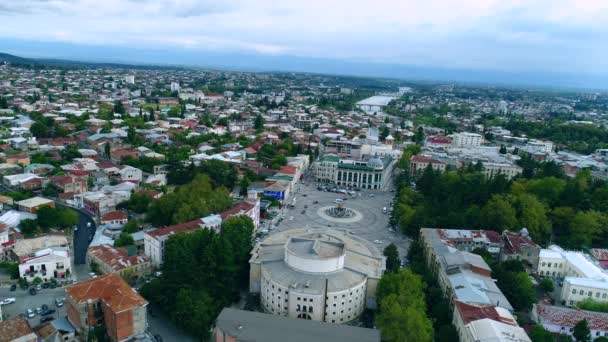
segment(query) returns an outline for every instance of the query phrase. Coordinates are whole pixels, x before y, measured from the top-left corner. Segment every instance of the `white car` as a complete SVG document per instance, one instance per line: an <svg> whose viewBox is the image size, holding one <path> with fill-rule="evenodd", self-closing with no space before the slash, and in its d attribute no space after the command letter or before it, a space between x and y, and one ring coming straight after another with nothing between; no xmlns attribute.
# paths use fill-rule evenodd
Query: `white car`
<svg viewBox="0 0 608 342"><path fill-rule="evenodd" d="M374 243L378 244L382 244L383 243L382 240L374 240Z"/></svg>
<svg viewBox="0 0 608 342"><path fill-rule="evenodd" d="M87 222L87 227L91 227L91 222Z"/></svg>
<svg viewBox="0 0 608 342"><path fill-rule="evenodd" d="M292 217L294 216L290 216L289 219L289 221L293 221L294 218Z"/></svg>
<svg viewBox="0 0 608 342"><path fill-rule="evenodd" d="M96 278L97 277L96 273L92 272L90 272L89 275L90 278Z"/></svg>
<svg viewBox="0 0 608 342"><path fill-rule="evenodd" d="M16 302L16 299L13 297L9 297L11 298L5 298L4 300L0 301L0 305L6 305L11 304Z"/></svg>
<svg viewBox="0 0 608 342"><path fill-rule="evenodd" d="M35 317L35 314L33 310L31 309L27 309L26 314L28 318L32 318Z"/></svg>

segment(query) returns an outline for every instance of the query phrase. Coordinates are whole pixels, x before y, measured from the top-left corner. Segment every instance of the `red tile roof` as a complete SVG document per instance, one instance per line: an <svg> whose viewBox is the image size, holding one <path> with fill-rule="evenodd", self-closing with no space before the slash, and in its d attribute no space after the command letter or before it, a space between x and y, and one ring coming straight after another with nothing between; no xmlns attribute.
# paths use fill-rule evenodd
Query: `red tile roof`
<svg viewBox="0 0 608 342"><path fill-rule="evenodd" d="M149 262L148 257L136 255L129 256L126 248L117 248L107 245L101 245L88 248L88 253L95 256L102 262L108 265L112 270L117 271L123 270L123 269Z"/></svg>
<svg viewBox="0 0 608 342"><path fill-rule="evenodd" d="M494 305L486 304L470 304L458 301L455 302L456 307L462 318L465 325L471 322L486 318L490 319L507 324L513 325L517 325L516 321L512 319L507 317L501 316Z"/></svg>
<svg viewBox="0 0 608 342"><path fill-rule="evenodd" d="M82 303L91 300L101 300L115 313L146 305L149 303L142 297L123 280L121 276L116 273L110 273L101 276L83 281L66 287L67 295L71 297L76 303Z"/></svg>
<svg viewBox="0 0 608 342"><path fill-rule="evenodd" d="M200 228L201 221L199 219L162 228L151 231L145 233L156 238L172 234L176 234L182 232L189 232Z"/></svg>
<svg viewBox="0 0 608 342"><path fill-rule="evenodd" d="M240 202L238 203L232 207L220 213L220 217L221 216L223 220L231 216L238 215L242 211L243 213L253 209L254 205L250 203L246 202Z"/></svg>
<svg viewBox="0 0 608 342"><path fill-rule="evenodd" d="M124 220L128 219L127 214L121 211L112 211L107 213L102 216L101 221Z"/></svg>
<svg viewBox="0 0 608 342"><path fill-rule="evenodd" d="M14 341L34 333L28 322L27 318L17 317L5 320L0 322L0 342L8 341ZM37 339L35 335L31 335L35 338L33 339L22 340L24 341L36 341Z"/></svg>
<svg viewBox="0 0 608 342"><path fill-rule="evenodd" d="M608 313L595 312L577 309L572 309L564 307L559 307L541 304L537 304L534 309L542 323L549 323L565 327L574 327L579 322L583 320L587 320L589 329L607 331L608 329Z"/></svg>
<svg viewBox="0 0 608 342"><path fill-rule="evenodd" d="M451 144L451 140L448 138L444 136L430 136L425 140L429 143L436 144Z"/></svg>
<svg viewBox="0 0 608 342"><path fill-rule="evenodd" d="M419 154L417 155L415 155L411 158L411 162L422 163L441 164L443 164L443 162L433 159L432 157Z"/></svg>
<svg viewBox="0 0 608 342"><path fill-rule="evenodd" d="M509 232L505 232L504 235L506 240L505 251L510 254L516 253L520 253L522 247L527 246L537 246L529 237L521 236L520 234L516 233Z"/></svg>
<svg viewBox="0 0 608 342"><path fill-rule="evenodd" d="M595 248L591 249L591 255L596 259L599 261L608 261L608 249L604 249Z"/></svg>

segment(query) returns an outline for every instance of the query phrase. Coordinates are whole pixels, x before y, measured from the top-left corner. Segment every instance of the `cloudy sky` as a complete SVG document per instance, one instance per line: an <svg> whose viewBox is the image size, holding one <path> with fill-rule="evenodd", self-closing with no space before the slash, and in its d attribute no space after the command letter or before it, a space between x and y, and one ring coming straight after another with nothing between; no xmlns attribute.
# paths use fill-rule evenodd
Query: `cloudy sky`
<svg viewBox="0 0 608 342"><path fill-rule="evenodd" d="M342 60L360 63L396 64L474 70L498 70L512 72L548 72L608 75L608 0L305 0L226 0L216 1L194 0L1 0L0 5L0 52L24 53L30 56L70 57L72 51L96 51L91 58L125 60L118 51L139 51L127 58L146 62L146 51L165 51L165 63L179 63L181 54L192 56L204 56L209 53L264 56L288 56Z"/></svg>

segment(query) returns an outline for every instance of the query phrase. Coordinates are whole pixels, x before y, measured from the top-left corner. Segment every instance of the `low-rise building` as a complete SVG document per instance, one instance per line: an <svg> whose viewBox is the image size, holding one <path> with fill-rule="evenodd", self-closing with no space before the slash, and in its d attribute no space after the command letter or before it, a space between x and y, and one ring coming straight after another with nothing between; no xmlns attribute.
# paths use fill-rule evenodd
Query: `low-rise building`
<svg viewBox="0 0 608 342"><path fill-rule="evenodd" d="M35 214L38 209L44 206L47 206L53 208L56 206L53 200L48 199L40 197L33 197L28 199L23 200L16 203L20 211L26 212L31 214Z"/></svg>
<svg viewBox="0 0 608 342"><path fill-rule="evenodd" d="M145 332L147 328L147 322L146 307L149 303L133 289L116 273L111 273L83 281L66 287L66 308L68 319L72 325L76 328L81 336L87 336L92 329L103 324L111 341L115 342L122 341Z"/></svg>
<svg viewBox="0 0 608 342"><path fill-rule="evenodd" d="M338 341L361 342L380 342L380 332L375 329L369 329L345 325L338 325L308 320L296 319L228 308L224 308L217 318L212 338L216 342L247 342L251 341L280 342L288 341L293 342L309 342L314 335L314 342L334 342Z"/></svg>
<svg viewBox="0 0 608 342"><path fill-rule="evenodd" d="M30 325L27 318L23 317L13 317L15 318L5 319L0 321L0 342L37 342L39 337L35 334Z"/></svg>
<svg viewBox="0 0 608 342"><path fill-rule="evenodd" d="M105 225L111 228L121 227L127 223L128 221L128 216L125 212L119 211L111 211L106 213L101 217L100 221L101 225Z"/></svg>
<svg viewBox="0 0 608 342"><path fill-rule="evenodd" d="M20 277L31 281L37 277L41 278L45 283L53 278L67 278L71 271L71 263L68 239L62 234L51 234L30 239L17 240L12 250L12 259L19 263L19 271Z"/></svg>
<svg viewBox="0 0 608 342"><path fill-rule="evenodd" d="M541 304L534 304L531 314L531 319L548 331L556 334L572 336L574 331L574 326L579 322L583 320L587 321L588 327L591 333L591 338L594 339L601 336L608 337L608 313L587 311L585 310L567 308Z"/></svg>
<svg viewBox="0 0 608 342"><path fill-rule="evenodd" d="M522 328L518 326L517 322L513 316L509 311L497 306L485 304L467 303L456 301L454 307L453 324L457 331L461 342L498 341L506 341L527 342L531 341Z"/></svg>
<svg viewBox="0 0 608 342"><path fill-rule="evenodd" d="M385 189L392 184L392 175L397 161L390 155L386 155L382 157L377 156L373 156L367 159L343 159L333 155L326 155L318 160L313 167L314 176L317 182L334 184L338 186L352 187L364 189Z"/></svg>
<svg viewBox="0 0 608 342"><path fill-rule="evenodd" d="M467 132L462 132L458 133L452 135L452 145L456 147L476 147L480 146L484 138L479 134Z"/></svg>
<svg viewBox="0 0 608 342"><path fill-rule="evenodd" d="M486 178L491 178L499 175L503 175L507 180L509 180L519 175L523 172L523 168L515 164L505 163L499 163L487 162L482 164L483 165L482 172Z"/></svg>
<svg viewBox="0 0 608 342"><path fill-rule="evenodd" d="M445 172L446 170L447 164L430 156L422 154L418 154L410 157L410 174L414 176L420 174L430 165L434 171Z"/></svg>
<svg viewBox="0 0 608 342"><path fill-rule="evenodd" d="M104 274L111 273L117 273L124 279L130 280L131 279L137 278L150 271L150 260L146 256L134 255L129 255L127 249L122 247L116 248L109 245L101 245L99 246L90 247L87 252L87 262L89 265L94 264L100 273Z"/></svg>
<svg viewBox="0 0 608 342"><path fill-rule="evenodd" d="M504 231L502 235L504 243L504 247L501 251L500 258L501 261L510 260L520 260L526 263L535 271L538 267L539 255L541 250L540 246L533 242L528 233L527 228L522 228L519 233Z"/></svg>

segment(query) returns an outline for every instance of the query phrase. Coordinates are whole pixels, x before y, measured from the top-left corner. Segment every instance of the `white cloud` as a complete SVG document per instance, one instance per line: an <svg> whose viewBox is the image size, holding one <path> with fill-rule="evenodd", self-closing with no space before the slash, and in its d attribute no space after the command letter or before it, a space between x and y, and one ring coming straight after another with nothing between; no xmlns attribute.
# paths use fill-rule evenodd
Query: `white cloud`
<svg viewBox="0 0 608 342"><path fill-rule="evenodd" d="M608 1L602 0L390 0L297 0L287 1L265 0L234 0L212 1L178 0L3 0L0 6L0 39L55 41L82 44L127 46L143 48L164 46L177 49L252 52L264 54L284 54L397 63L442 65L450 67L565 69L573 58L577 65L596 66L583 63L585 59L608 51L601 37L608 32ZM563 58L555 58L560 51L566 51ZM544 56L549 63L542 63Z"/></svg>

